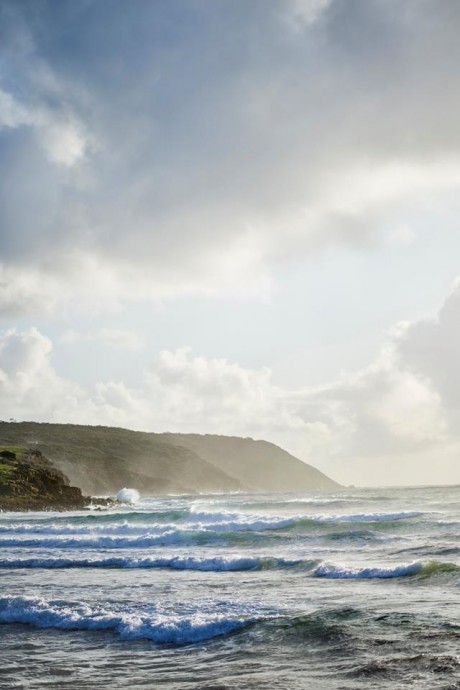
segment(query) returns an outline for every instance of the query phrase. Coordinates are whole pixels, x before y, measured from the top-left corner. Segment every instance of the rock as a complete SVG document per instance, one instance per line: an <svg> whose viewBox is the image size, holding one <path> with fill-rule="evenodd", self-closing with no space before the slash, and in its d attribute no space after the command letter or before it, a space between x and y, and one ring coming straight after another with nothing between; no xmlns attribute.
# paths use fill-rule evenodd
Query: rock
<svg viewBox="0 0 460 690"><path fill-rule="evenodd" d="M91 502L91 498L84 496L79 488L70 486L67 477L47 460L40 451L34 450L21 449L14 451L10 449L1 449L0 454L0 510L14 511L25 510L74 510L86 508Z"/></svg>

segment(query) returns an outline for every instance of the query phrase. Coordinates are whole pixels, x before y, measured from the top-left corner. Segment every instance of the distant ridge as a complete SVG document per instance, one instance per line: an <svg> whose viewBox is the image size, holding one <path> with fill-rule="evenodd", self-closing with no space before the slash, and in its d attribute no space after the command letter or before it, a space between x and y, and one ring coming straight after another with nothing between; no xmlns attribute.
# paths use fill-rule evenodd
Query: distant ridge
<svg viewBox="0 0 460 690"><path fill-rule="evenodd" d="M303 462L278 446L267 441L248 438L210 435L165 433L157 435L159 439L188 448L204 459L238 480L247 490L264 491L277 491L330 490L340 487L337 483L312 466Z"/></svg>
<svg viewBox="0 0 460 690"><path fill-rule="evenodd" d="M333 490L341 486L318 470L304 463L272 443L245 438L210 435L164 433L158 434L109 427L27 422L0 422L0 444L15 444L39 450L51 460L57 468L66 474L72 484L81 488L83 492L94 495L113 494L126 485L146 494L184 493L245 490L262 491L302 491Z"/></svg>

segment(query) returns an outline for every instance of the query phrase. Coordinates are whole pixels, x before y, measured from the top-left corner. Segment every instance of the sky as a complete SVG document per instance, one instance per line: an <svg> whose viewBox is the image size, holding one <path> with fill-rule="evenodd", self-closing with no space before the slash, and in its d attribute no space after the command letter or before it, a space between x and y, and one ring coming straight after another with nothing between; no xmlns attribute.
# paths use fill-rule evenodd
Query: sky
<svg viewBox="0 0 460 690"><path fill-rule="evenodd" d="M460 3L456 0L41 0L0 0L0 418L118 426L141 430L241 435L273 441L342 483L362 485L433 484L460 483L460 41Z"/></svg>

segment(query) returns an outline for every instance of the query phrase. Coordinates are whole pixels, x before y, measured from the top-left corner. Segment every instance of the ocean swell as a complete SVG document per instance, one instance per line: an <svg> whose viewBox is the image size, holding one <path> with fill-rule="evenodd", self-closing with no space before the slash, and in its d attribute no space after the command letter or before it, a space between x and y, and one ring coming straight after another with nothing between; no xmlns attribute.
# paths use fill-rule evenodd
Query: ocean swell
<svg viewBox="0 0 460 690"><path fill-rule="evenodd" d="M452 563L448 563L432 560L426 562L418 561L402 565L382 567L374 567L354 568L346 566L327 564L320 564L314 571L314 576L332 579L384 579L405 577L417 575L428 576L444 572L454 572L460 570L458 566Z"/></svg>
<svg viewBox="0 0 460 690"><path fill-rule="evenodd" d="M259 620L246 614L204 613L198 612L188 616L182 616L153 611L114 611L109 609L93 607L87 604L58 601L47 601L39 598L19 596L0 598L0 623L28 624L40 628L52 628L66 630L109 630L125 640L147 639L159 645L183 645L197 642L228 634L246 627Z"/></svg>
<svg viewBox="0 0 460 690"><path fill-rule="evenodd" d="M158 568L168 568L178 570L191 570L213 572L219 572L276 569L295 567L313 568L319 561L292 560L267 556L253 557L238 556L232 557L215 557L211 558L183 557L177 556L168 558L140 557L121 556L121 557L93 558L74 559L70 558L40 558L0 559L0 569L40 568L45 569L84 568L124 568L129 569Z"/></svg>

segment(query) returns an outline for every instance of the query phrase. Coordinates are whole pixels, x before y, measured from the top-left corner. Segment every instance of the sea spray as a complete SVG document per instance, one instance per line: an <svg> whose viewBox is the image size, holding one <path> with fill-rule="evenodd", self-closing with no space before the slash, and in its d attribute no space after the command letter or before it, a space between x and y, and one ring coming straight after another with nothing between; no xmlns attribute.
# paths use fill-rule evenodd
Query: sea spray
<svg viewBox="0 0 460 690"><path fill-rule="evenodd" d="M134 504L138 502L140 498L140 494L136 489L130 488L123 488L118 492L116 497L117 501L130 504Z"/></svg>

